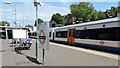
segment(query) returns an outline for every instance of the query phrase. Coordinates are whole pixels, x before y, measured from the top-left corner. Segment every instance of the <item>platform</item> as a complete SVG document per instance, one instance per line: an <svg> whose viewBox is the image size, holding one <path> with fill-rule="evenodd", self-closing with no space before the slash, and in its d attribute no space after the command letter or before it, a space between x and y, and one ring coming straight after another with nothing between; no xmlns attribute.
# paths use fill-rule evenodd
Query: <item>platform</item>
<svg viewBox="0 0 120 68"><path fill-rule="evenodd" d="M50 42L50 50L45 52L45 66L118 66L120 63L119 64L119 59L120 59L118 55L114 54L113 54L102 52L92 50L81 48L71 46L60 44ZM24 50L20 52L22 53L18 53L14 51L14 49L15 45L11 44L10 44L12 40L4 40L3 38L2 43L2 50L0 51L2 54L2 66L41 66L41 64L39 64L35 62L34 63L35 55L36 55L35 52L35 40L32 40L33 44L34 45L32 45L30 50ZM40 57L40 63L42 63L42 55ZM42 50L40 50L41 52L42 53Z"/></svg>

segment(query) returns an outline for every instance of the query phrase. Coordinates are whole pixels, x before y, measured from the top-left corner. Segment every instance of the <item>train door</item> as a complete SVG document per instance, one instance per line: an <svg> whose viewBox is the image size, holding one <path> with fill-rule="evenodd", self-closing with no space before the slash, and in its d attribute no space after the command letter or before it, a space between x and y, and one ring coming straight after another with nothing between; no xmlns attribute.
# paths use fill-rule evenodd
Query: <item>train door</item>
<svg viewBox="0 0 120 68"><path fill-rule="evenodd" d="M36 38L37 34L35 31L34 36L35 40L37 37Z"/></svg>
<svg viewBox="0 0 120 68"><path fill-rule="evenodd" d="M53 41L54 39L54 31L53 33Z"/></svg>
<svg viewBox="0 0 120 68"><path fill-rule="evenodd" d="M75 44L75 36L74 38L75 33L75 29L69 29L68 32L68 43L71 44Z"/></svg>

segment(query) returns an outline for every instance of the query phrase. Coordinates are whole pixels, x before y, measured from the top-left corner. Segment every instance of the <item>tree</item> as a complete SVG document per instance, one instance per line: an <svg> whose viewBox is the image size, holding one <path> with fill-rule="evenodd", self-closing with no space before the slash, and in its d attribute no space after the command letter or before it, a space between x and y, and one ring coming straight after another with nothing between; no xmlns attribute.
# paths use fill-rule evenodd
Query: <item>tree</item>
<svg viewBox="0 0 120 68"><path fill-rule="evenodd" d="M2 22L0 20L0 26L2 26Z"/></svg>
<svg viewBox="0 0 120 68"><path fill-rule="evenodd" d="M53 14L51 21L54 20L57 24L61 24L64 25L65 23L64 19L61 14L57 13L55 14Z"/></svg>
<svg viewBox="0 0 120 68"><path fill-rule="evenodd" d="M65 25L69 25L73 23L72 22L76 19L71 15L73 14L68 14L64 16ZM73 21L73 19L74 19L74 20Z"/></svg>
<svg viewBox="0 0 120 68"><path fill-rule="evenodd" d="M76 21L83 21L84 22L89 20L89 18L90 20L92 16L94 11L94 6L93 8L92 4L89 3L91 2L81 2L78 4L72 4L70 7L71 13L72 13L75 18L76 16Z"/></svg>
<svg viewBox="0 0 120 68"><path fill-rule="evenodd" d="M98 19L98 12L95 10L90 20L93 21L99 20Z"/></svg>
<svg viewBox="0 0 120 68"><path fill-rule="evenodd" d="M38 24L42 23L43 21L43 20L39 18L38 20ZM37 21L36 20L34 26L36 26L37 25Z"/></svg>
<svg viewBox="0 0 120 68"><path fill-rule="evenodd" d="M117 16L117 12L112 10L111 10L109 14L109 16L116 17Z"/></svg>
<svg viewBox="0 0 120 68"><path fill-rule="evenodd" d="M109 16L116 17L117 17L118 8L119 8L118 6L116 9L115 7L112 11L111 9L109 14L108 12Z"/></svg>
<svg viewBox="0 0 120 68"><path fill-rule="evenodd" d="M116 9L120 14L120 7L119 5Z"/></svg>
<svg viewBox="0 0 120 68"><path fill-rule="evenodd" d="M106 17L106 16L104 12L99 11L98 14L98 18L99 20L107 18Z"/></svg>
<svg viewBox="0 0 120 68"><path fill-rule="evenodd" d="M5 21L4 21L0 22L0 23L2 26L6 26L7 23L7 26L10 26L9 22Z"/></svg>

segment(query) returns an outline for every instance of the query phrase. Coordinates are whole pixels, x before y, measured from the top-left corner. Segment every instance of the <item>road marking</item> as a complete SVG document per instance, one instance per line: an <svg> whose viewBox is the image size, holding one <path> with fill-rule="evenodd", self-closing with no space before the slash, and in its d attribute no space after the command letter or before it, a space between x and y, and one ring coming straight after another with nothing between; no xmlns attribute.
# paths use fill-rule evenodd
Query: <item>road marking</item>
<svg viewBox="0 0 120 68"><path fill-rule="evenodd" d="M70 46L61 44L58 44L50 42L50 44L51 44L63 47L70 48L68 49L73 49L85 52L97 55L103 56L109 58L120 60L120 59L119 55L110 54L108 53L95 51L86 49L75 47Z"/></svg>

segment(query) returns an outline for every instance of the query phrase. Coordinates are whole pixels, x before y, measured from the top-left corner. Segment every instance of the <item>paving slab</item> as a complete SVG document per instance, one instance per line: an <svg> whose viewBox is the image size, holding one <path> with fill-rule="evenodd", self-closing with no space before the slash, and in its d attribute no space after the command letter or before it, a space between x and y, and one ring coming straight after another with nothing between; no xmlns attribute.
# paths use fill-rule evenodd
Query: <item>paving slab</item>
<svg viewBox="0 0 120 68"><path fill-rule="evenodd" d="M51 41L50 45L50 49L49 51L45 51L45 66L118 66L118 59L113 58L115 57L117 57L117 55L112 55L105 53L98 53L97 51L95 52L82 48L76 48L74 47L61 44L53 43ZM19 53L14 50L15 45L11 44L9 44L13 41L11 40L7 40L3 39L2 42L2 51L1 49L0 53L2 53L2 66L42 66L42 64L39 64L42 63L42 49L40 49L40 61L39 61L40 63L36 63L35 60L36 55L35 50L36 49L35 46L35 40L32 40L32 44L33 43L30 50L23 50ZM112 56L114 57L112 58L111 58ZM111 57L109 57L110 55Z"/></svg>

